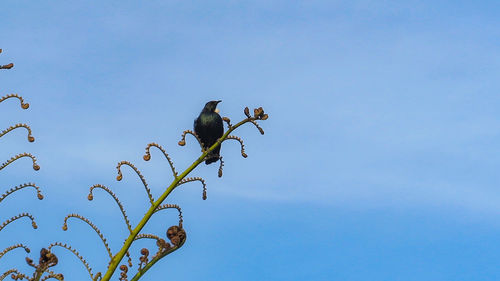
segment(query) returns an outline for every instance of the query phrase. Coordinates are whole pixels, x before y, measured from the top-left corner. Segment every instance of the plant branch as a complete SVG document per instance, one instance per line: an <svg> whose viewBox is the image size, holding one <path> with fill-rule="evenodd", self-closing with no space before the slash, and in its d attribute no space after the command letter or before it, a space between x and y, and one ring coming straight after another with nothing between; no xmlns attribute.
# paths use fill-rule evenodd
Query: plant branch
<svg viewBox="0 0 500 281"><path fill-rule="evenodd" d="M241 121L232 127L218 140L208 149L201 154L188 168L177 177L173 181L159 198L154 202L126 240L120 251L115 255L112 258L107 271L101 281L109 281L121 261L130 247L136 237L147 223L155 211L175 188L177 187L180 182L184 178L201 163L204 161L206 156L223 142L230 134L233 131L243 124L257 120L260 118L256 116L254 117L249 117ZM184 140L185 135L184 133L183 138L179 144Z"/></svg>

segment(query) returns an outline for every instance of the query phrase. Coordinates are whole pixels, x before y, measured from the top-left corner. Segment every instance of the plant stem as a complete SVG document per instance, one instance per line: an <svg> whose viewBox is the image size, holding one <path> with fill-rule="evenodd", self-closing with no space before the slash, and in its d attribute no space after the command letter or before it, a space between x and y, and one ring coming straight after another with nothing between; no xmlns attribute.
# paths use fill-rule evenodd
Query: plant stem
<svg viewBox="0 0 500 281"><path fill-rule="evenodd" d="M165 191L153 204L148 210L144 216L134 229L127 239L119 252L114 256L113 256L106 272L101 281L109 281L121 261L132 244L135 238L147 223L153 214L157 207L161 205L162 203L177 186L180 181L184 178L202 162L203 162L207 154L213 150L223 142L229 135L233 131L240 126L256 118L246 118L230 128L218 141L207 150L182 173L173 180L173 181ZM138 276L137 280L141 276Z"/></svg>
<svg viewBox="0 0 500 281"><path fill-rule="evenodd" d="M162 253L158 256L154 258L143 268L139 270L138 271L136 274L130 281L136 281L140 279L154 264L164 257L173 252L177 250L183 245L186 240L187 236L182 242L181 240L181 244L172 248L169 249L169 250Z"/></svg>

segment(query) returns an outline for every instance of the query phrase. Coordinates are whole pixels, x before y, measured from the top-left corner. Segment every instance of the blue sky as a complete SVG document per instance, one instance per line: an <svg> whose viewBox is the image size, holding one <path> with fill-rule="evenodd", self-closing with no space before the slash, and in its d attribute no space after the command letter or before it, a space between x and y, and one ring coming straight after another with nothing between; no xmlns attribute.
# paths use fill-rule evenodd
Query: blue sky
<svg viewBox="0 0 500 281"><path fill-rule="evenodd" d="M90 186L99 182L112 188L122 200L133 223L137 223L148 204L138 178L128 169L122 182L115 182L117 162L131 160L143 173L157 197L171 180L167 164L156 151L150 163L141 160L147 142L159 142L171 155L179 171L185 169L200 151L191 139L185 147L176 146L182 131L189 128L206 101L221 98L220 113L235 121L243 117L243 108L262 106L271 117L261 124L266 132L263 137L250 125L236 132L245 140L248 158L241 158L237 143L226 143L221 150L225 160L224 176L219 180L216 165L201 166L191 175L204 177L208 185L208 200L201 201L201 186L194 184L177 189L167 202L182 205L188 239L184 247L152 268L144 280L176 279L181 280L499 280L500 190L498 186L499 141L500 9L496 1L151 1L62 1L40 2L7 0L2 2L0 64L15 63L15 69L0 72L0 96L17 91L32 105L25 112L12 100L0 104L0 130L19 122L31 124L36 141L28 144L25 131L17 129L0 139L2 163L18 152L32 152L39 160L41 171L34 172L25 158L0 171L1 191L25 182L37 182L46 198L39 202L30 190L22 191L0 203L1 220L24 211L33 212L40 227L35 232L24 220L8 226L0 234L0 249L17 242L27 243L35 252L55 241L67 242L79 249L97 271L105 270L105 251L96 235L85 224L72 220L66 233L60 230L64 216L75 211L95 221L107 237L113 250L117 251L126 232L118 209L104 193L98 193L92 202L85 200ZM56 269L69 280L85 280L87 273L75 258L61 249L56 252L61 262ZM176 213L165 212L152 220L146 231L163 235L168 227L176 223ZM1 272L17 265L25 271L24 253L17 250L0 261ZM140 248L154 246L144 242L134 249L136 265Z"/></svg>

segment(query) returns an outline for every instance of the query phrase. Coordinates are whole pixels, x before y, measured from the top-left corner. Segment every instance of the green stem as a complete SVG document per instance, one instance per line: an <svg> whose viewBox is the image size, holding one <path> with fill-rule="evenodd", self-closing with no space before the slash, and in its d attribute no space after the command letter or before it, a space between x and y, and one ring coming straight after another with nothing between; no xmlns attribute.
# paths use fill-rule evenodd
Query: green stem
<svg viewBox="0 0 500 281"><path fill-rule="evenodd" d="M136 274L130 281L136 281L140 279L154 264L164 257L173 252L177 250L183 245L186 240L187 236L181 243L180 245L173 247L154 258L143 268L139 270L138 271Z"/></svg>
<svg viewBox="0 0 500 281"><path fill-rule="evenodd" d="M196 160L182 173L177 177L173 181L165 191L153 204L148 210L144 216L134 229L127 239L119 252L114 256L113 256L106 272L101 281L109 281L121 261L132 244L135 238L140 232L147 223L153 214L156 209L168 196L177 186L180 181L184 178L202 162L205 158L207 154L213 150L223 142L229 135L233 131L240 126L256 118L246 118L240 122L230 128L218 141L207 150Z"/></svg>

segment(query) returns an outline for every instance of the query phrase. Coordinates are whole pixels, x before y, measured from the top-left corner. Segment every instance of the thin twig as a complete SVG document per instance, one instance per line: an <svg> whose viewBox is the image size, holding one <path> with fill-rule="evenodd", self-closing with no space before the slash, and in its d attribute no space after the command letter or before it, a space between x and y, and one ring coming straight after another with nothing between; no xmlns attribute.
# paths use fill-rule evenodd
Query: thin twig
<svg viewBox="0 0 500 281"><path fill-rule="evenodd" d="M121 170L121 166L124 165L126 165L132 168L136 173L138 175L144 186L151 204L155 203L154 202L154 199L149 188L145 179L140 172L134 165L127 161L122 161L117 164L118 175L116 179L119 181L121 181L123 177Z"/></svg>
<svg viewBox="0 0 500 281"><path fill-rule="evenodd" d="M150 150L151 147L156 147L161 150L167 160L168 161L172 171L174 177L177 177L177 173L175 170L175 168L173 162L169 156L166 152L159 144L155 143L151 143L147 145L145 154L143 157L143 158L145 161L149 161L151 159Z"/></svg>
<svg viewBox="0 0 500 281"><path fill-rule="evenodd" d="M91 226L101 239L107 251L110 258L112 258L112 252L104 236L101 232L91 221L84 217L78 214L69 214L71 215L67 215L64 219L63 230L65 231L68 229L67 224L67 220L72 217L77 218L85 222L90 226Z"/></svg>
<svg viewBox="0 0 500 281"><path fill-rule="evenodd" d="M35 138L32 136L32 132L30 127L26 124L19 123L6 129L1 132L0 133L0 137L4 136L4 135L13 130L17 128L23 128L27 129L28 133L28 136L27 137L29 142L34 142Z"/></svg>
<svg viewBox="0 0 500 281"><path fill-rule="evenodd" d="M74 249L69 245L58 242L52 243L54 244L49 245L48 249L50 252L52 248L56 246L64 248L70 251L71 252L80 260L87 270L91 278L94 279L94 276L92 272L92 269L88 263L79 253L76 249Z"/></svg>
<svg viewBox="0 0 500 281"><path fill-rule="evenodd" d="M9 247L8 247L1 252L0 253L0 259L7 253L17 248L23 248L28 254L30 251L30 249L26 246L22 244L16 244Z"/></svg>
<svg viewBox="0 0 500 281"><path fill-rule="evenodd" d="M32 227L35 229L37 229L37 225L35 221L33 216L31 214L27 213L22 213L16 216L12 217L4 222L1 226L0 224L0 231L4 228L9 224L14 221L22 217L27 217L31 220L32 224Z"/></svg>
<svg viewBox="0 0 500 281"><path fill-rule="evenodd" d="M195 181L199 181L202 183L203 187L202 199L205 200L207 199L207 193L206 184L203 178L199 177L189 177L181 180L177 185L178 186L179 186L186 183Z"/></svg>
<svg viewBox="0 0 500 281"><path fill-rule="evenodd" d="M16 98L20 100L21 107L24 109L28 109L29 107L29 103L25 103L23 98L17 94L9 94L0 98L0 103L10 98Z"/></svg>
<svg viewBox="0 0 500 281"><path fill-rule="evenodd" d="M164 209L173 208L177 209L179 213L179 227L183 228L182 227L183 219L182 215L182 211L180 207L176 204L162 204L164 205L160 205L155 211L155 213Z"/></svg>
<svg viewBox="0 0 500 281"><path fill-rule="evenodd" d="M13 188L12 188L0 196L0 202L1 202L8 196L13 193L26 187L34 187L36 190L38 199L41 200L44 198L41 192L40 193L40 188L33 183L25 183L23 184L22 184Z"/></svg>
<svg viewBox="0 0 500 281"><path fill-rule="evenodd" d="M38 169L39 171L40 167L36 162L36 157L29 153L22 153L13 157L0 165L0 170L1 170L6 167L13 162L23 157L28 157L32 159L33 165L33 169L37 171Z"/></svg>
<svg viewBox="0 0 500 281"><path fill-rule="evenodd" d="M91 201L93 200L93 190L97 188L103 189L104 190L113 197L113 198L117 204L121 211L128 229L131 234L132 230L132 227L128 218L126 214L125 210L123 206L116 195L108 188L106 186L99 184L94 184L90 189L89 195L88 196L88 200Z"/></svg>

